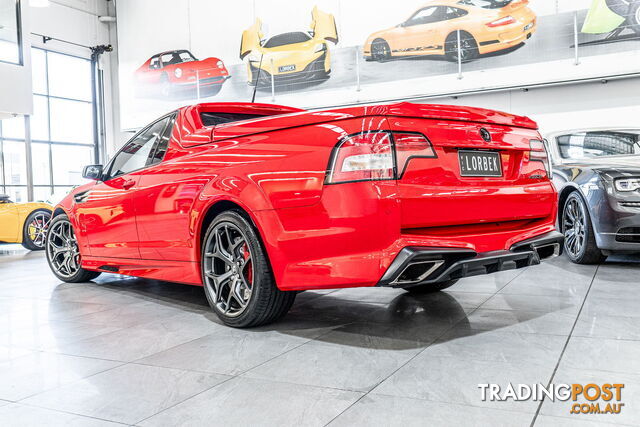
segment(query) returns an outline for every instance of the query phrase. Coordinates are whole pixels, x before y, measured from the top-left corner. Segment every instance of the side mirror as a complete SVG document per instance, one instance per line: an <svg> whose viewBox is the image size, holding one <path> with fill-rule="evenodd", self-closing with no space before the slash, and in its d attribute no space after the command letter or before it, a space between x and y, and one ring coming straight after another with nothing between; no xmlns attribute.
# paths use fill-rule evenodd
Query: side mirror
<svg viewBox="0 0 640 427"><path fill-rule="evenodd" d="M95 180L97 181L101 179L103 170L103 166L101 165L91 165L84 167L82 176L86 179Z"/></svg>

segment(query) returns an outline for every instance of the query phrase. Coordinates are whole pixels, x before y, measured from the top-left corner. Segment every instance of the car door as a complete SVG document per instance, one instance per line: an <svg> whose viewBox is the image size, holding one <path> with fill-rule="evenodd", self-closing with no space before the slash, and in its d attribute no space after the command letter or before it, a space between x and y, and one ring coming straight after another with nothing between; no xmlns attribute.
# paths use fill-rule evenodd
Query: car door
<svg viewBox="0 0 640 427"><path fill-rule="evenodd" d="M4 203L0 200L0 242L16 242L22 230L19 223L18 209L14 203Z"/></svg>
<svg viewBox="0 0 640 427"><path fill-rule="evenodd" d="M402 24L401 36L398 41L398 49L405 51L413 51L418 52L436 49L439 30L438 24L445 19L444 17L445 7L439 6L429 6L419 10L408 20Z"/></svg>
<svg viewBox="0 0 640 427"><path fill-rule="evenodd" d="M189 261L193 237L191 233L193 228L193 219L190 215L192 206L206 183L206 179L199 181L191 175L185 175L184 166L179 166L173 162L162 162L167 148L177 137L174 129L175 117L173 117L159 142L154 154L153 165L147 169L141 174L139 184L135 196L136 222L137 220L141 255L143 259L154 260Z"/></svg>
<svg viewBox="0 0 640 427"><path fill-rule="evenodd" d="M76 211L78 221L86 235L91 256L102 258L140 258L139 243L133 198L141 173L150 163L157 140L161 137L168 122L168 119L162 119L145 128L130 140L116 155L105 169L103 180L86 192L75 196L77 205Z"/></svg>

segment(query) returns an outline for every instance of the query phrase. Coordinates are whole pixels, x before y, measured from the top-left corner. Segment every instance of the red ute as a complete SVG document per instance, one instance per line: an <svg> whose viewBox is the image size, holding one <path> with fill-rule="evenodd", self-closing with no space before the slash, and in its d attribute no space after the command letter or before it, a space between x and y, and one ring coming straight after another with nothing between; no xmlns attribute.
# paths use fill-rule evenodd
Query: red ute
<svg viewBox="0 0 640 427"><path fill-rule="evenodd" d="M223 321L232 326L245 327L272 322L286 313L299 290L383 286L404 288L413 292L438 291L464 277L529 266L559 254L563 237L556 230L557 194L551 182L547 152L534 123L527 118L484 109L404 103L313 112L271 105L219 103L186 107L167 115L141 131L105 166L88 166L84 175L97 181L77 188L56 208L47 239L47 258L57 278L70 282L88 281L104 271L204 286L210 304Z"/></svg>
<svg viewBox="0 0 640 427"><path fill-rule="evenodd" d="M136 90L138 94L152 95L158 93L165 97L188 91L193 96L213 96L220 91L224 82L231 77L223 62L217 58L209 58L202 60L198 60L187 50L177 50L157 54L152 57L136 70L135 75Z"/></svg>

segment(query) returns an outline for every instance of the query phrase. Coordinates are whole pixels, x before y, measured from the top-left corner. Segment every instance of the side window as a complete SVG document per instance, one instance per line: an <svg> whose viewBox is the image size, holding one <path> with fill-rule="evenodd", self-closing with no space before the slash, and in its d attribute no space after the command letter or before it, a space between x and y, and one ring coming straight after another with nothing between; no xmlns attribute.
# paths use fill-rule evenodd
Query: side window
<svg viewBox="0 0 640 427"><path fill-rule="evenodd" d="M163 160L168 148L169 143L174 126L176 118L176 114L163 121L167 124L163 133L160 138L157 139L156 144L150 157L148 164L153 165L159 163Z"/></svg>
<svg viewBox="0 0 640 427"><path fill-rule="evenodd" d="M148 165L151 153L155 146L157 141L161 138L164 133L165 128L170 118L166 118L151 125L129 141L115 157L111 163L108 175L110 179L144 168Z"/></svg>
<svg viewBox="0 0 640 427"><path fill-rule="evenodd" d="M416 13L407 21L405 25L408 26L422 25L437 22L442 20L442 16L443 8L439 6L431 6L420 10Z"/></svg>
<svg viewBox="0 0 640 427"><path fill-rule="evenodd" d="M448 20L455 19L464 16L468 14L468 12L462 9L457 8L453 7L447 7L446 10L446 14L445 19Z"/></svg>
<svg viewBox="0 0 640 427"><path fill-rule="evenodd" d="M151 60L149 68L152 69L160 69L161 67L160 61L159 57L155 57Z"/></svg>

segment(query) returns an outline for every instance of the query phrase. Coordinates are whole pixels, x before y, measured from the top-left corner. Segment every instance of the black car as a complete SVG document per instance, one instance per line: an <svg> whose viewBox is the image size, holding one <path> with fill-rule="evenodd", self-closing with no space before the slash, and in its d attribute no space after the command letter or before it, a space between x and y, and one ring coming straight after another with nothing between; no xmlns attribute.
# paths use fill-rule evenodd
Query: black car
<svg viewBox="0 0 640 427"><path fill-rule="evenodd" d="M586 130L553 134L548 137L546 141L552 158L554 183L559 191L559 226L565 237L565 251L573 262L581 264L599 263L613 253L640 253L640 129L620 129L616 130Z"/></svg>

